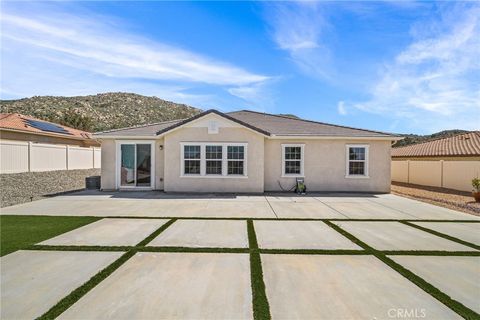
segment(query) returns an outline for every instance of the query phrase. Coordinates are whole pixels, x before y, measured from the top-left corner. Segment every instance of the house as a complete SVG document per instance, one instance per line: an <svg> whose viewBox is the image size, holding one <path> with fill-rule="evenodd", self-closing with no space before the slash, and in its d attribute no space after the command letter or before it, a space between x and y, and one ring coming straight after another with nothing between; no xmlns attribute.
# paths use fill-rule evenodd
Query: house
<svg viewBox="0 0 480 320"><path fill-rule="evenodd" d="M15 113L0 113L0 132L2 140L19 141L27 141L35 143L61 144L68 145L72 145L84 147L95 146L100 146L98 142L92 138L91 133L62 125L42 120L32 117Z"/></svg>
<svg viewBox="0 0 480 320"><path fill-rule="evenodd" d="M392 142L402 138L388 133L359 129L284 116L256 112L247 110L225 113L214 110L209 110L191 118L100 132L93 135L102 143L102 190L152 189L170 192L238 192L259 193L267 191L292 191L297 177L304 177L308 191L319 191L390 192L390 152Z"/></svg>
<svg viewBox="0 0 480 320"><path fill-rule="evenodd" d="M480 177L480 131L475 131L464 134L460 134L455 136L392 149L392 181L453 189L464 191L472 191L471 180L475 177Z"/></svg>
<svg viewBox="0 0 480 320"><path fill-rule="evenodd" d="M13 173L81 169L99 168L101 154L98 142L92 138L90 133L62 125L15 113L1 113L0 118L0 174Z"/></svg>

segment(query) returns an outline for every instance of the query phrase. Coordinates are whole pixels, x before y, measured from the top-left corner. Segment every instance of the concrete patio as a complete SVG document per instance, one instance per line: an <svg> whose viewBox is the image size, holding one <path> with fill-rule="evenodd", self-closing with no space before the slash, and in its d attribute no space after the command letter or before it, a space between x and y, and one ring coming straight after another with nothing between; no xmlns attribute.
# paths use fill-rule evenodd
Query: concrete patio
<svg viewBox="0 0 480 320"><path fill-rule="evenodd" d="M303 319L307 318L326 319L389 319L412 313L427 319L459 319L467 313L471 315L480 312L480 248L478 244L480 221L477 217L391 195L311 195L304 197L281 195L168 195L161 193L110 193L82 192L2 209L2 214L69 215L87 215L107 217L45 241L30 249L14 252L1 258L1 319L35 318L60 307L60 313L54 315L62 319L130 319L135 318L228 319ZM426 282L452 298L454 302L446 302L437 294L430 293L421 281ZM80 296L68 294L83 284L89 288ZM88 280L96 274L105 277L98 281ZM460 303L463 309L455 311L451 304ZM72 302L56 305L62 298ZM122 254L130 255L120 262ZM361 222L357 219L375 219Z"/></svg>
<svg viewBox="0 0 480 320"><path fill-rule="evenodd" d="M161 192L115 192L83 191L4 208L0 209L2 214L17 215L45 215L121 217L198 217L221 218L274 218L339 219L447 220L480 220L480 218L464 213L389 194L318 194L312 193L305 196L295 196L291 193L258 195L216 194L168 194Z"/></svg>

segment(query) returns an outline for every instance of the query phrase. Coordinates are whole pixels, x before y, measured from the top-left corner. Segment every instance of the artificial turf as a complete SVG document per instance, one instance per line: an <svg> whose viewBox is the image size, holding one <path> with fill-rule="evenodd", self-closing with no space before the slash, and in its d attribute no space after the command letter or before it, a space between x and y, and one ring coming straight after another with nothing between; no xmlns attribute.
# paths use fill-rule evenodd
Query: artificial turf
<svg viewBox="0 0 480 320"><path fill-rule="evenodd" d="M22 249L29 247L29 246L90 223L99 220L99 218L93 217L39 216L22 216L0 215L0 256Z"/></svg>

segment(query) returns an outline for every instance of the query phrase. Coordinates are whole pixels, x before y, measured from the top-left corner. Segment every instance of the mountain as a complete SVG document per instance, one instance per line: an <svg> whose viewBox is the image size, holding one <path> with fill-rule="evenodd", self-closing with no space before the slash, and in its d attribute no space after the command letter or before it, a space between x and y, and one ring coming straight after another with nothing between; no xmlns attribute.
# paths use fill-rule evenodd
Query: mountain
<svg viewBox="0 0 480 320"><path fill-rule="evenodd" d="M95 95L70 97L54 96L37 96L16 100L0 100L0 112L5 113L18 113L57 123L92 132L118 128L164 121L187 118L200 113L202 110L184 104L180 104L168 101L155 97L149 97L131 93L118 93L104 93Z"/></svg>
<svg viewBox="0 0 480 320"><path fill-rule="evenodd" d="M440 139L454 136L459 134L466 133L469 131L455 129L453 130L446 130L431 134L432 135L425 135L407 134L403 134L404 139L396 142L393 146L394 147L398 147L425 142L432 140Z"/></svg>

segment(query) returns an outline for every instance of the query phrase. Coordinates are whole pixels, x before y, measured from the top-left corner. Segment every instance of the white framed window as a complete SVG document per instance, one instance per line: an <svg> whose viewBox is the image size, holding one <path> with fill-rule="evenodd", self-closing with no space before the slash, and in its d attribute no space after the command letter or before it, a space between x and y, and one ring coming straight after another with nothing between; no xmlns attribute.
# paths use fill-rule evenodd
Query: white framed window
<svg viewBox="0 0 480 320"><path fill-rule="evenodd" d="M245 169L245 146L239 145L233 146L229 145L227 148L227 175L244 175Z"/></svg>
<svg viewBox="0 0 480 320"><path fill-rule="evenodd" d="M247 143L219 143L197 142L181 142L181 168L180 177L187 177L192 176L199 177L223 178L232 177L247 177Z"/></svg>
<svg viewBox="0 0 480 320"><path fill-rule="evenodd" d="M304 177L304 144L282 144L282 177Z"/></svg>
<svg viewBox="0 0 480 320"><path fill-rule="evenodd" d="M153 189L155 186L155 141L147 140L116 140L115 182L116 188L127 189L133 188L142 189Z"/></svg>
<svg viewBox="0 0 480 320"><path fill-rule="evenodd" d="M368 178L369 174L368 170L369 168L369 145L362 145L350 144L346 146L346 178Z"/></svg>

